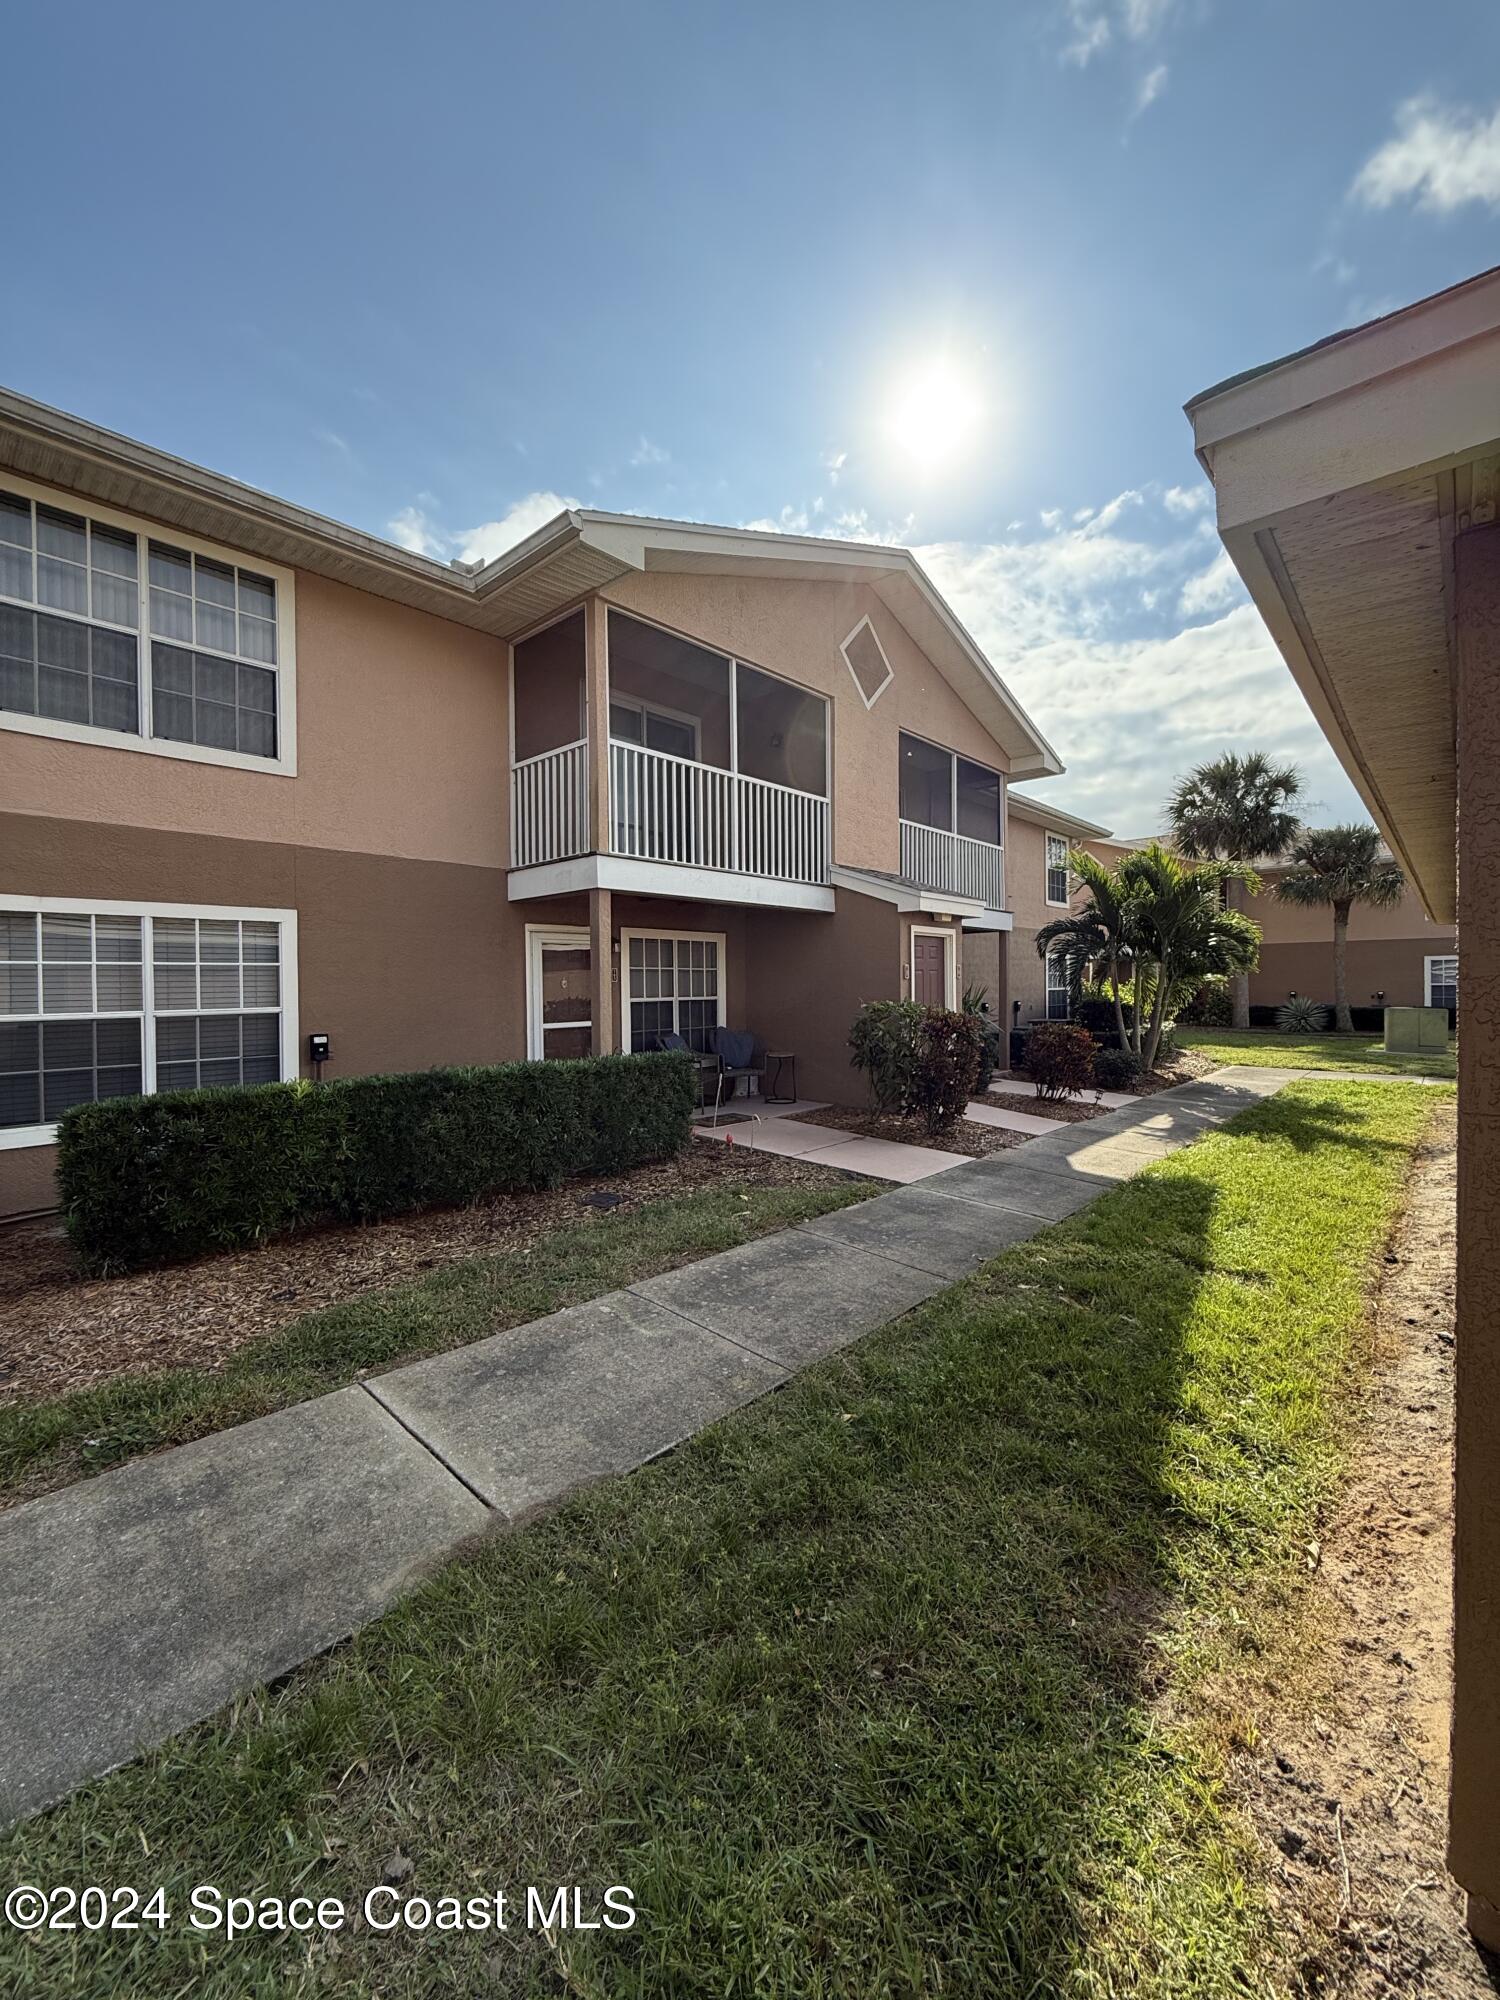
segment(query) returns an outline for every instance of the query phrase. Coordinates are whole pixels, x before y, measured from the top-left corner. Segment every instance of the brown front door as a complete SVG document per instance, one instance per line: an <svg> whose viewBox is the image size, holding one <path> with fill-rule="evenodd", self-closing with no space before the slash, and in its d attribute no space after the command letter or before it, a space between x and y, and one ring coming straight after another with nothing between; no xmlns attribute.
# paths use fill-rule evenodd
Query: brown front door
<svg viewBox="0 0 1500 2000"><path fill-rule="evenodd" d="M912 932L912 995L917 1002L925 1006L941 1009L947 1006L946 960L947 942L945 937L928 933Z"/></svg>

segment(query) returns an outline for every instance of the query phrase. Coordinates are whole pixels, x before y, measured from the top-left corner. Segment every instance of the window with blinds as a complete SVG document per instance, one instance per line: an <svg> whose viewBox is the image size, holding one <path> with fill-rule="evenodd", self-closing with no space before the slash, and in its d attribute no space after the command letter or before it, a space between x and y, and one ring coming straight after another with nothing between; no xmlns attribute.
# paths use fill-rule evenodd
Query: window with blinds
<svg viewBox="0 0 1500 2000"><path fill-rule="evenodd" d="M1053 905L1066 905L1068 901L1068 844L1063 837L1049 833L1046 837L1046 901Z"/></svg>
<svg viewBox="0 0 1500 2000"><path fill-rule="evenodd" d="M273 919L58 910L38 907L0 909L0 1134L51 1127L71 1105L141 1092L275 1081L282 1075L283 925Z"/></svg>
<svg viewBox="0 0 1500 2000"><path fill-rule="evenodd" d="M691 1048L703 1054L710 1049L712 1032L721 1022L721 963L719 938L695 935L630 935L626 939L630 1049L639 1051L660 1048L666 1035L679 1035Z"/></svg>
<svg viewBox="0 0 1500 2000"><path fill-rule="evenodd" d="M0 714L108 731L146 746L184 744L221 756L273 761L281 757L281 587L275 577L80 511L0 486Z"/></svg>

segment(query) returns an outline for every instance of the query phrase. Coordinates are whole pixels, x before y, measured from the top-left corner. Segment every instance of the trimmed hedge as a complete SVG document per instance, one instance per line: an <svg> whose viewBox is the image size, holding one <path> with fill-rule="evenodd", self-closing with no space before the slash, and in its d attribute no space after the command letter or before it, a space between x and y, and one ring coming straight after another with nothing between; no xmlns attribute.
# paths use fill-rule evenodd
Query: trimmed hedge
<svg viewBox="0 0 1500 2000"><path fill-rule="evenodd" d="M462 1204L494 1193L550 1187L574 1176L616 1171L669 1156L686 1143L696 1096L695 1066L680 1051L557 1062L537 1062L158 1094L79 1105L65 1113L59 1128L59 1179L68 1232L84 1266L96 1273L137 1268L244 1246L324 1220L366 1222L413 1210Z"/></svg>

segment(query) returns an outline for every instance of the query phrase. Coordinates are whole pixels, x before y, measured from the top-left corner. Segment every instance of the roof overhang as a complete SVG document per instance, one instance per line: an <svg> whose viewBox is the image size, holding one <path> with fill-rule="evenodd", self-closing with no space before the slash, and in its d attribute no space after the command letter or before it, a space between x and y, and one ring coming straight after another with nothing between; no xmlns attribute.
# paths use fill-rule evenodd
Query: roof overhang
<svg viewBox="0 0 1500 2000"><path fill-rule="evenodd" d="M0 467L286 566L326 576L504 638L513 638L622 576L647 570L698 570L753 577L786 576L867 583L1008 754L1014 776L1059 774L1062 763L907 549L684 523L588 510L566 510L493 562L471 570L404 549L189 462L0 388Z"/></svg>
<svg viewBox="0 0 1500 2000"><path fill-rule="evenodd" d="M1204 393L1187 405L1198 455L1216 488L1220 536L1320 725L1433 919L1451 920L1455 905L1456 807L1453 672L1453 538L1467 527L1495 521L1500 491L1500 280L1500 269Z"/></svg>
<svg viewBox="0 0 1500 2000"><path fill-rule="evenodd" d="M1007 811L1030 823L1080 839L1111 839L1110 830L1052 806L1048 802L1007 787Z"/></svg>
<svg viewBox="0 0 1500 2000"><path fill-rule="evenodd" d="M836 865L832 868L832 880L835 887L887 902L903 913L957 918L975 927L985 918L1008 917L1009 913L988 911L982 900L926 888L900 877ZM1009 924L998 924L991 927L1006 928Z"/></svg>

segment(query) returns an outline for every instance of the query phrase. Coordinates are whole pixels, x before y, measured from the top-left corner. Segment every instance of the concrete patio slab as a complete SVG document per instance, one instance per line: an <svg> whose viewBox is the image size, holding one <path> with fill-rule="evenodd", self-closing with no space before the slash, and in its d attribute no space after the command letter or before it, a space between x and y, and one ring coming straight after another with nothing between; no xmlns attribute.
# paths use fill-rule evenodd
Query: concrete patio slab
<svg viewBox="0 0 1500 2000"><path fill-rule="evenodd" d="M670 1308L696 1323L788 1368L797 1368L843 1346L943 1289L939 1278L793 1229L649 1279L629 1288L636 1296Z"/></svg>
<svg viewBox="0 0 1500 2000"><path fill-rule="evenodd" d="M374 1618L466 1539L493 1526L493 1516L359 1387L352 1387L95 1478L0 1514L0 1562L10 1640L0 1652L0 1821L28 1814L203 1718L246 1689L284 1673Z"/></svg>
<svg viewBox="0 0 1500 2000"><path fill-rule="evenodd" d="M1112 1181L1079 1173L1039 1172L1028 1164L1029 1148L1014 1154L969 1161L933 1185L940 1197L1011 1211L1046 1222L1059 1221L1077 1212L1113 1185Z"/></svg>
<svg viewBox="0 0 1500 2000"><path fill-rule="evenodd" d="M918 1186L882 1196L800 1225L809 1235L866 1249L951 1282L963 1277L1045 1226L1041 1218L1014 1210L950 1199L936 1188Z"/></svg>
<svg viewBox="0 0 1500 2000"><path fill-rule="evenodd" d="M707 1140L732 1140L733 1144L786 1157L803 1157L812 1153L826 1151L833 1145L852 1143L854 1135L841 1134L828 1128L787 1121L782 1118L755 1122L714 1127L694 1126L695 1136Z"/></svg>
<svg viewBox="0 0 1500 2000"><path fill-rule="evenodd" d="M369 1392L487 1503L514 1524L594 1479L642 1464L785 1379L785 1369L635 1295L616 1293L368 1381Z"/></svg>
<svg viewBox="0 0 1500 2000"><path fill-rule="evenodd" d="M838 1143L801 1155L811 1163L835 1166L844 1172L905 1185L928 1179L964 1162L967 1156L939 1149L849 1134L842 1139L829 1129L808 1126L799 1129L823 1132L823 1136Z"/></svg>
<svg viewBox="0 0 1500 2000"><path fill-rule="evenodd" d="M1017 1109L1013 1110L974 1099L967 1104L964 1117L974 1122L1030 1135L1044 1135L1056 1130L1060 1121Z"/></svg>

